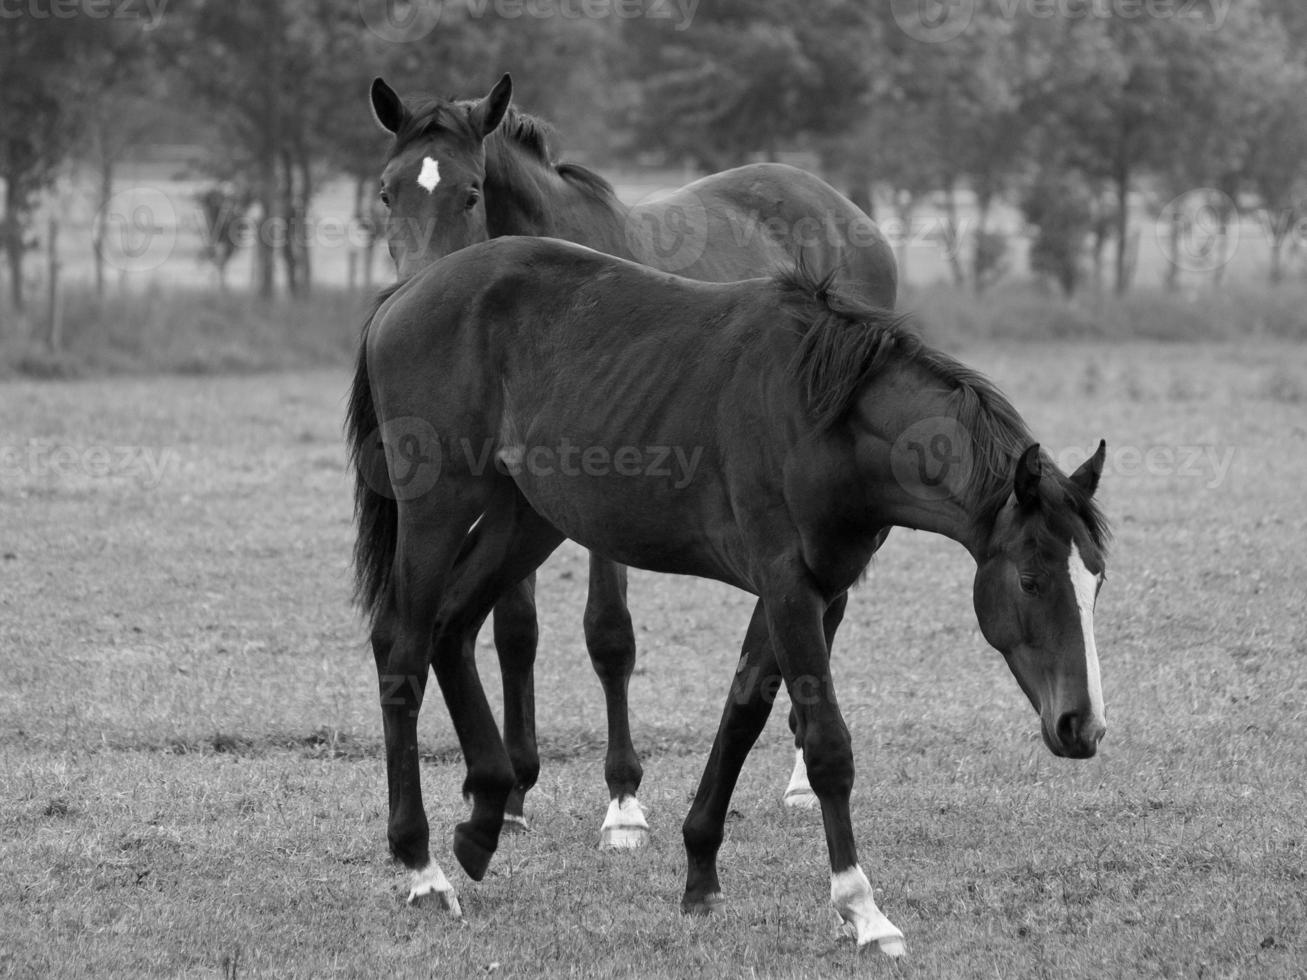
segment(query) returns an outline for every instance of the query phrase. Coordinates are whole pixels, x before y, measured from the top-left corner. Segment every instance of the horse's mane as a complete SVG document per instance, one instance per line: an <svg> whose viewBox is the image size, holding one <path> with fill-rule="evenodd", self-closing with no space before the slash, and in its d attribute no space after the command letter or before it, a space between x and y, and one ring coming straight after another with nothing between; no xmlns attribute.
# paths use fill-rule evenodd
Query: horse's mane
<svg viewBox="0 0 1307 980"><path fill-rule="evenodd" d="M846 418L861 390L892 362L915 364L948 390L947 411L972 438L973 462L961 493L967 509L987 519L998 513L1012 490L1015 463L1034 440L1024 420L1003 393L985 376L926 344L911 326L911 317L875 306L847 288L836 287L836 273L818 274L802 262L775 275L775 282L802 335L790 367L801 387L809 411L819 431L828 431ZM1094 542L1104 548L1109 532L1105 519L1094 501L1044 456L1044 473L1055 478L1040 480L1040 494L1055 522L1061 509L1068 507L1083 520Z"/></svg>
<svg viewBox="0 0 1307 980"><path fill-rule="evenodd" d="M551 142L554 132L550 123L510 105L500 125L487 139L487 166L512 167L510 155L493 152L504 144L520 149L527 158L556 174L570 184L593 198L608 201L615 199L616 195L612 185L600 175L578 164L556 161L552 151Z"/></svg>
<svg viewBox="0 0 1307 980"><path fill-rule="evenodd" d="M510 105L500 125L486 138L487 168L497 170L503 183L516 186L522 183L512 179L523 158L543 167L593 198L606 201L616 200L615 190L603 177L578 164L559 162L554 157L551 144L553 129L547 122ZM410 100L406 105L409 111L391 149L392 159L415 141L440 132L447 133L474 144L480 138L471 125L469 111L476 103L470 100L456 101L434 98ZM522 151L517 154L500 152L506 146Z"/></svg>

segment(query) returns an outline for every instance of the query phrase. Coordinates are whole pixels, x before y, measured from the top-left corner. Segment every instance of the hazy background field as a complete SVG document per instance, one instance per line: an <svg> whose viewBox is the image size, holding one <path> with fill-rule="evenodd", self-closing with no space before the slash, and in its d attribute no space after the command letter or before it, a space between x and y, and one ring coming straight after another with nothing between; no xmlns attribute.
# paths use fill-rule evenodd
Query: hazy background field
<svg viewBox="0 0 1307 980"><path fill-rule="evenodd" d="M1301 488L1307 476L1307 358L1300 346L1268 341L1235 344L970 343L956 350L1001 382L1054 453L1070 461L1104 435L1112 449L1101 493L1118 535L1097 622L1111 730L1098 759L1070 764L1046 753L1023 695L974 627L967 555L941 538L896 532L854 598L835 653L836 676L859 762L854 812L864 861L883 906L908 937L910 958L893 967L836 939L819 820L778 805L791 755L781 707L745 769L722 853L725 915L689 921L676 910L685 868L678 829L706 754L752 602L725 586L634 573L630 594L641 652L632 705L655 844L642 854L600 854L595 847L604 805L602 699L580 641L585 559L568 545L541 571L539 692L544 774L528 805L533 833L506 841L483 884L468 883L447 852L463 769L443 710L430 702L423 716L424 779L436 853L462 892L465 923L402 905L402 879L386 862L384 777L374 673L362 628L348 604L349 491L339 430L344 371L4 384L2 423L23 438L3 462L5 520L0 541L0 972L11 975L255 976L386 975L770 975L1297 977L1307 948L1304 801L1307 604ZM491 649L482 647L486 685L497 685Z"/></svg>

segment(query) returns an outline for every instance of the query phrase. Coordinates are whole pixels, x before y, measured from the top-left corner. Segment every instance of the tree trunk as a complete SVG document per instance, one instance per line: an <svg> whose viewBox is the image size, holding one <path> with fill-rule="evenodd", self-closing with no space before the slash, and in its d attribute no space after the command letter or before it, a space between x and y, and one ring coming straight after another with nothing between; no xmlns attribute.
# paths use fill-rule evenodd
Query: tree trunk
<svg viewBox="0 0 1307 980"><path fill-rule="evenodd" d="M915 209L915 199L909 192L903 191L896 194L895 207L896 215L900 225L897 253L898 278L899 282L904 284L908 282L908 251L911 246L912 235L911 222L912 215Z"/></svg>
<svg viewBox="0 0 1307 980"><path fill-rule="evenodd" d="M260 177L257 197L260 208L260 220L256 235L256 267L258 295L261 299L270 300L275 296L275 242L274 233L277 223L277 198L275 158L271 158L270 151L266 151L260 166Z"/></svg>
<svg viewBox="0 0 1307 980"><path fill-rule="evenodd" d="M301 280L295 241L297 224L295 186L295 170L289 153L283 150L280 156L281 167L279 189L281 212L284 218L281 227L280 251L286 276L287 290L292 297L299 296L301 289Z"/></svg>
<svg viewBox="0 0 1307 980"><path fill-rule="evenodd" d="M308 297L312 291L312 230L309 223L310 206L314 191L310 161L301 149L299 156L300 181L297 207L298 215L295 240L299 256L303 294Z"/></svg>
<svg viewBox="0 0 1307 980"><path fill-rule="evenodd" d="M961 231L959 225L955 191L955 180L951 176L945 180L944 193L946 224L945 229L945 242L946 254L955 285L960 288L966 285L966 273L962 263L960 254L961 244Z"/></svg>
<svg viewBox="0 0 1307 980"><path fill-rule="evenodd" d="M20 213L20 196L18 190L18 181L11 175L6 176L6 205L3 221L0 221L0 229L3 233L3 244L7 254L11 285L11 304L16 314L21 316L25 311L25 303L23 277L23 260L24 246Z"/></svg>
<svg viewBox="0 0 1307 980"><path fill-rule="evenodd" d="M99 220L93 226L93 247L96 297L102 300L105 292L104 220ZM100 180L98 194L97 213L103 219L113 192L115 172L114 162L110 156L102 151L99 176Z"/></svg>
<svg viewBox="0 0 1307 980"><path fill-rule="evenodd" d="M59 224L57 218L53 215L49 218L47 239L48 285L48 316L46 340L48 349L54 353L62 348L63 308L58 247Z"/></svg>
<svg viewBox="0 0 1307 980"><path fill-rule="evenodd" d="M1183 226L1183 221L1180 208L1172 208L1168 232L1169 246L1169 259L1165 279L1165 287L1168 293L1176 293L1179 289L1180 265L1179 258L1181 254Z"/></svg>
<svg viewBox="0 0 1307 980"><path fill-rule="evenodd" d="M363 204L365 193L365 178L356 175L354 190L354 199L352 213L352 223L347 243L347 289L352 294L357 290L361 271L360 267L363 250L362 243L356 239L363 233Z"/></svg>
<svg viewBox="0 0 1307 980"><path fill-rule="evenodd" d="M1283 279L1283 273L1282 252L1286 234L1278 228L1273 228L1270 245L1270 258L1269 281L1271 285L1279 285Z"/></svg>
<svg viewBox="0 0 1307 980"><path fill-rule="evenodd" d="M1118 296L1124 295L1128 288L1129 194L1129 166L1125 160L1118 160L1117 172L1115 176L1117 237L1115 261L1115 291Z"/></svg>

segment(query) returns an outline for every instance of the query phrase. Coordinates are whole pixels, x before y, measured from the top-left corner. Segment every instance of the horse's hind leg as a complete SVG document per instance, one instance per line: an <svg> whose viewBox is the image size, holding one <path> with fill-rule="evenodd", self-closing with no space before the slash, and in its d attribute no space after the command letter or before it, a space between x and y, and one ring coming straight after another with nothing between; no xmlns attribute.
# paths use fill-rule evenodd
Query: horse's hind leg
<svg viewBox="0 0 1307 980"><path fill-rule="evenodd" d="M537 651L538 629L535 601L535 577L533 573L506 591L495 605L493 614L494 640L502 676L504 699L504 741L514 770L516 782L509 795L504 814L504 830L528 829L524 814L525 796L536 783L540 769L535 723L534 665Z"/></svg>
<svg viewBox="0 0 1307 980"><path fill-rule="evenodd" d="M819 807L819 801L810 784L802 750L802 735L798 728L798 713L792 704L789 713L789 727L794 736L795 748L794 767L782 800L786 806L802 809L815 809ZM833 600L822 620L828 651L832 649L835 635L842 620L847 606L847 592Z"/></svg>
<svg viewBox="0 0 1307 980"><path fill-rule="evenodd" d="M648 843L649 833L643 809L635 796L642 778L642 769L631 739L628 696L629 682L636 662L636 646L626 599L627 575L625 567L592 554L590 558L589 592L584 618L584 625L589 655L604 691L607 712L608 744L605 765L605 777L610 795L610 803L601 831L600 846L604 848L636 848Z"/></svg>
<svg viewBox="0 0 1307 980"><path fill-rule="evenodd" d="M508 493L501 493L483 515L473 539L456 566L440 609L432 664L467 764L464 794L471 797L473 808L470 818L456 826L453 849L459 862L472 880L481 880L498 845L506 802L517 780L479 680L475 660L475 635L498 599L542 563L561 541L563 536L531 511L510 483Z"/></svg>
<svg viewBox="0 0 1307 980"><path fill-rule="evenodd" d="M445 519L429 524L413 519L417 504L401 505L393 581L373 622L372 641L380 691L389 793L388 841L392 855L411 871L410 903L432 894L457 915L459 911L456 897L442 871L430 858L429 827L422 800L416 721L422 704L432 652L431 641L436 609L449 567L480 505L470 501L444 500L441 507Z"/></svg>

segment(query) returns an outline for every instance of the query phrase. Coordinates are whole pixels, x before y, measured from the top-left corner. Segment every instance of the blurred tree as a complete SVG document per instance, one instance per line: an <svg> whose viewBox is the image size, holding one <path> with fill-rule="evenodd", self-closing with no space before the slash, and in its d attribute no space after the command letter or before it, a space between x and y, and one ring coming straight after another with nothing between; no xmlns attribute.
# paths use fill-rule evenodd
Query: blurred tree
<svg viewBox="0 0 1307 980"><path fill-rule="evenodd" d="M105 224L103 216L113 195L117 168L127 150L157 133L160 117L158 105L164 98L162 80L151 59L150 36L138 19L109 19L98 28L97 43L83 54L77 70L68 81L74 100L81 107L85 127L76 149L78 155L90 165L96 177L95 208L97 219L92 230L96 292L103 297L105 282Z"/></svg>
<svg viewBox="0 0 1307 980"><path fill-rule="evenodd" d="M855 0L724 0L698 9L692 30L679 30L667 21L649 18L630 22L623 34L633 53L630 63L641 84L642 98L628 122L634 132L636 147L661 152L674 159L689 159L710 170L736 165L756 154L774 160L782 148L799 146L817 136L834 134L849 125L867 78L867 48L874 32L867 6Z"/></svg>
<svg viewBox="0 0 1307 980"><path fill-rule="evenodd" d="M1050 168L1040 171L1026 191L1021 202L1022 214L1037 230L1030 248L1030 262L1033 273L1050 276L1059 286L1068 299L1073 296L1082 280L1083 273L1082 262L1085 240L1091 229L1093 214L1092 193L1083 177L1075 172L1058 168Z"/></svg>
<svg viewBox="0 0 1307 980"><path fill-rule="evenodd" d="M27 237L39 193L52 184L77 141L86 108L77 99L73 83L79 74L81 61L95 41L87 18L5 17L0 37L0 176L5 186L4 211L0 218L0 241L8 260L11 305L20 316L25 309L24 254L35 244Z"/></svg>
<svg viewBox="0 0 1307 980"><path fill-rule="evenodd" d="M309 209L321 174L334 157L330 138L338 128L332 121L345 112L366 118L366 86L357 67L364 59L359 40L366 37L357 4L346 0L267 0L258 4L231 4L215 0L190 0L173 8L161 44L169 68L212 121L213 145L222 152L212 168L223 176L236 176L251 189L259 211L256 236L258 293L266 299L275 294L277 257L281 259L287 288L293 296L308 291L311 286Z"/></svg>
<svg viewBox="0 0 1307 980"><path fill-rule="evenodd" d="M1263 221L1270 245L1269 280L1275 284L1283 279L1283 248L1290 235L1299 230L1307 216L1307 115L1302 96L1307 89L1307 65L1295 60L1287 64L1278 76L1268 80L1250 114L1247 161L1242 172L1258 197L1263 210Z"/></svg>

